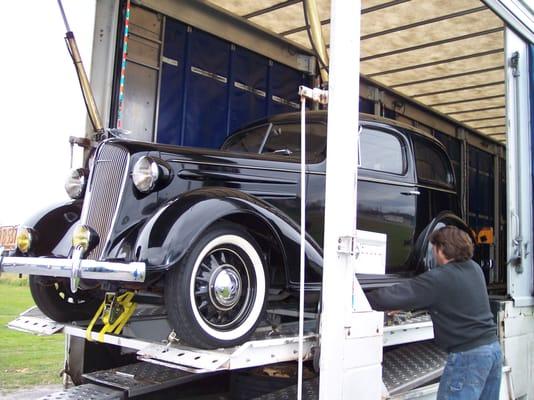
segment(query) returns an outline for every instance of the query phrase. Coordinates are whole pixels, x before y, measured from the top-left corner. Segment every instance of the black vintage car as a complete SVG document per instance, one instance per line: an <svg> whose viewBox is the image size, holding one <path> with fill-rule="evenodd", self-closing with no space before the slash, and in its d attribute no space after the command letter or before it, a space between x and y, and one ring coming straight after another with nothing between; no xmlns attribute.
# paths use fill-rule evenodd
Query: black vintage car
<svg viewBox="0 0 534 400"><path fill-rule="evenodd" d="M261 319L269 293L293 293L298 290L300 190L300 114L283 114L252 124L228 138L220 150L196 149L110 138L99 145L92 159L91 171L74 170L65 186L74 201L38 215L19 230L18 248L4 259L2 269L30 274L30 286L35 302L46 315L58 321L89 319L102 301L102 293L131 291L164 299L170 324L180 338L191 345L208 348L234 345L247 340ZM451 163L442 145L433 137L393 121L362 115L358 197L358 229L387 234L386 274L360 276L363 287L387 284L423 271L431 266L426 236L438 224L454 224L466 228L461 220ZM326 112L309 112L307 118L306 293L318 293L321 284L326 154Z"/></svg>

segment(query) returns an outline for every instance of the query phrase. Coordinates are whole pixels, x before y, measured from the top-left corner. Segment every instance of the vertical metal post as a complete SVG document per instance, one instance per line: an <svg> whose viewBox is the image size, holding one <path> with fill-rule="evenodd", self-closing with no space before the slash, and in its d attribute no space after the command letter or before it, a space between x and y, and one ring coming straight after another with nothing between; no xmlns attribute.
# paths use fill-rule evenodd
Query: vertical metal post
<svg viewBox="0 0 534 400"><path fill-rule="evenodd" d="M534 305L534 295L532 243L533 238L532 227L533 216L532 189L532 175L531 132L530 109L533 105L529 103L528 47L524 40L508 27L505 32L506 76L506 89L507 145L507 199L508 203L507 218L507 242L508 264L507 279L508 293L514 300L514 306L519 307L530 306Z"/></svg>
<svg viewBox="0 0 534 400"><path fill-rule="evenodd" d="M331 8L330 73L329 89L327 163L324 251L323 296L321 323L320 400L355 399L379 399L381 394L382 313L372 312L357 280L352 290L356 259L348 252L338 251L338 246L343 244L344 239L355 236L356 228L358 112L359 86L359 49L361 1L332 0ZM352 299L354 293L355 298L354 313Z"/></svg>

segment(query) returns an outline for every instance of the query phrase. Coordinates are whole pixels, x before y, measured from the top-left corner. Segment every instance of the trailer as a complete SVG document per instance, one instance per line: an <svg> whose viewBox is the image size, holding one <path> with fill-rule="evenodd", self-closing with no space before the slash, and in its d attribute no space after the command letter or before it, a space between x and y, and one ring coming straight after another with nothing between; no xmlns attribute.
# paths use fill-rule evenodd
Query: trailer
<svg viewBox="0 0 534 400"><path fill-rule="evenodd" d="M358 167L355 137L335 133L358 124L357 109L402 121L432 134L448 148L457 176L463 211L478 239L477 258L485 272L505 362L501 391L501 399L534 399L534 269L532 259L532 161L534 48L533 13L529 5L521 1L484 0L422 6L421 1L313 2L305 1L306 19L301 22L302 2L289 1L266 5L261 2L189 1L169 0L97 1L91 75L95 103L106 126L130 131L133 139L183 146L216 147L236 128L256 118L306 107L329 107L328 152L332 154L327 169L324 246L324 269L321 310L304 311L302 297L298 308L268 308L269 322L262 322L248 341L235 347L207 350L184 345L177 340L161 305L143 305L129 318L120 334L97 332L106 326L86 320L62 324L52 321L36 309L30 309L9 324L9 328L40 335L65 334L65 374L78 385L44 399L113 398L236 398L237 393L255 393L241 398L294 398L347 399L353 397L375 399L435 398L446 355L433 344L432 322L426 313L386 315L371 310L355 273L364 265L383 262L385 246L374 248L372 255L361 257L366 238L355 229ZM331 28L328 56L314 32L306 33L314 23ZM298 383L290 379L274 391L277 374L290 364ZM329 89L311 89L323 78L329 54ZM94 123L88 121L86 138L94 139ZM302 381L304 364L313 377ZM73 139L72 145L86 146L86 141Z"/></svg>

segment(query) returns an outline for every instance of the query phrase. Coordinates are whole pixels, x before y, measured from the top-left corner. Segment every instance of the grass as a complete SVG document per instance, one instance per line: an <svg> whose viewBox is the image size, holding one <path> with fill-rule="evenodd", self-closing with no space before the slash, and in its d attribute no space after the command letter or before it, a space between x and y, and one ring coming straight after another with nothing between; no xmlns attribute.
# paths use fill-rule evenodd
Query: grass
<svg viewBox="0 0 534 400"><path fill-rule="evenodd" d="M27 278L20 279L17 275L3 274L0 278L0 392L25 387L44 384L59 384L63 383L58 374L63 367L64 347L64 338L62 334L47 336L37 336L8 329L6 325L24 311L34 305L30 292Z"/></svg>

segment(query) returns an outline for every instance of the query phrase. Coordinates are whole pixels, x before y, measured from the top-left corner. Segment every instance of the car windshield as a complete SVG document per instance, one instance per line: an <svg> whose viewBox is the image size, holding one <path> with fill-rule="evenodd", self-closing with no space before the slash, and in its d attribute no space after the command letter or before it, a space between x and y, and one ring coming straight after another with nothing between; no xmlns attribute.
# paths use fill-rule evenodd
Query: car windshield
<svg viewBox="0 0 534 400"><path fill-rule="evenodd" d="M226 151L285 156L297 162L300 158L300 124L296 123L268 123L237 132L226 140L220 149ZM310 123L306 125L306 160L309 162L320 162L325 158L326 148L326 126L321 123Z"/></svg>

